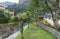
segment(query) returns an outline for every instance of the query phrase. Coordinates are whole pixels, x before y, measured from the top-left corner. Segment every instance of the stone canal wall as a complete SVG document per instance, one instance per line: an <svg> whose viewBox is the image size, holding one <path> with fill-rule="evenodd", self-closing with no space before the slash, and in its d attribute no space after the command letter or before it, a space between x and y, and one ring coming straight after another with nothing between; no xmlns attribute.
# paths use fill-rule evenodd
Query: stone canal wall
<svg viewBox="0 0 60 39"><path fill-rule="evenodd" d="M41 23L37 23L39 27L40 27L46 30L57 37L59 39L60 39L60 32L59 32L56 30L43 24Z"/></svg>
<svg viewBox="0 0 60 39"><path fill-rule="evenodd" d="M2 35L3 38L4 37L6 37L15 32L20 28L20 23L15 23L11 24L0 24L0 39Z"/></svg>

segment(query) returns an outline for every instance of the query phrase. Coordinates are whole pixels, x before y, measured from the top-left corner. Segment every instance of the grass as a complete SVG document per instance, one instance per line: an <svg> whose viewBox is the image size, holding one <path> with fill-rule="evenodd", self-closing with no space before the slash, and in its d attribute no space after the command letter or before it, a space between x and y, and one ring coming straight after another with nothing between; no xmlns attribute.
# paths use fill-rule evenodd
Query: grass
<svg viewBox="0 0 60 39"><path fill-rule="evenodd" d="M39 27L34 23L35 24L31 24L28 30L28 27L24 32L23 34L24 38L25 39L57 39L55 36L50 33ZM21 34L20 34L15 38L17 39L21 39Z"/></svg>

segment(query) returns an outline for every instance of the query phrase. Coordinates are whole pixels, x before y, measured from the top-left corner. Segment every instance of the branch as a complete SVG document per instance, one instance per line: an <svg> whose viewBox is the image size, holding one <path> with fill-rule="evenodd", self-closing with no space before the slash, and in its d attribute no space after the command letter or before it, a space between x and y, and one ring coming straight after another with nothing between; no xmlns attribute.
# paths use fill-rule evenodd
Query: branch
<svg viewBox="0 0 60 39"><path fill-rule="evenodd" d="M56 8L60 9L59 8L59 0L56 0Z"/></svg>
<svg viewBox="0 0 60 39"><path fill-rule="evenodd" d="M45 3L47 7L51 12L52 18L53 16L54 17L52 9L48 6L47 0L45 0ZM53 19L54 19L55 18L53 18Z"/></svg>
<svg viewBox="0 0 60 39"><path fill-rule="evenodd" d="M56 5L50 1L49 1L55 8L56 6Z"/></svg>
<svg viewBox="0 0 60 39"><path fill-rule="evenodd" d="M47 0L45 0L45 3L47 7L51 12L52 14L52 10L48 5Z"/></svg>

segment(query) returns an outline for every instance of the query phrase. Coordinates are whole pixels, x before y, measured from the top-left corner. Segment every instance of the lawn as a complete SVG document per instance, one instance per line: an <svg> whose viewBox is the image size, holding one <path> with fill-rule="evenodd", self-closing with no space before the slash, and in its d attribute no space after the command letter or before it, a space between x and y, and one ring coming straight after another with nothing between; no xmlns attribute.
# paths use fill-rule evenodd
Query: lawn
<svg viewBox="0 0 60 39"><path fill-rule="evenodd" d="M28 28L24 31L23 36L24 34L24 39L57 39L55 36L50 33L39 27L34 23L35 24L30 24L29 30ZM21 34L20 34L15 38L17 39L21 39Z"/></svg>

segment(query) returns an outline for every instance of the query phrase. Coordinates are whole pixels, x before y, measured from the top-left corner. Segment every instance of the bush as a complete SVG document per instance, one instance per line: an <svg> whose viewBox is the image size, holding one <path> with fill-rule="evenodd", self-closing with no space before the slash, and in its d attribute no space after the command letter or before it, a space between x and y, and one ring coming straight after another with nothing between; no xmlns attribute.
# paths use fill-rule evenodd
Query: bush
<svg viewBox="0 0 60 39"><path fill-rule="evenodd" d="M13 20L15 22L19 22L19 19L16 15Z"/></svg>
<svg viewBox="0 0 60 39"><path fill-rule="evenodd" d="M10 24L12 22L19 22L19 18L16 16L15 16L9 20Z"/></svg>
<svg viewBox="0 0 60 39"><path fill-rule="evenodd" d="M4 13L0 13L0 23L8 23L9 19L10 19L8 15ZM2 11L1 10L1 12L2 12Z"/></svg>

